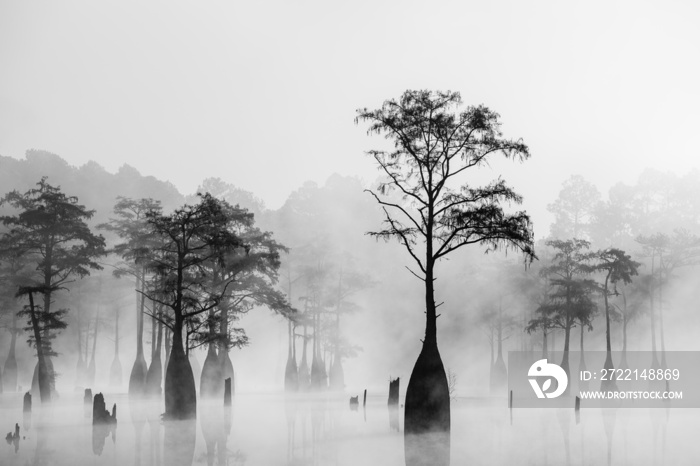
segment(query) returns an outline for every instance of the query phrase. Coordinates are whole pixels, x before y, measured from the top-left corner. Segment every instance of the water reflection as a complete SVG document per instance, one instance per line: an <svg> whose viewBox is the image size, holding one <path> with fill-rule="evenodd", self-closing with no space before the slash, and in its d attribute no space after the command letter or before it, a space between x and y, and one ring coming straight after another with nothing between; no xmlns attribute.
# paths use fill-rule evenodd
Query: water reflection
<svg viewBox="0 0 700 466"><path fill-rule="evenodd" d="M405 434L404 439L404 449L406 466L449 466L450 462L450 431L445 432L434 432L422 434Z"/></svg>
<svg viewBox="0 0 700 466"><path fill-rule="evenodd" d="M98 456L102 455L107 437L111 435L113 443L116 443L116 424L96 423L92 425L92 449L94 454Z"/></svg>
<svg viewBox="0 0 700 466"><path fill-rule="evenodd" d="M124 395L107 395L110 402L116 401L120 411L119 441L112 444L108 430L83 418L82 391L51 406L34 405L29 431L22 422L22 400L19 394L15 398L0 397L0 418L7 422L2 436L19 424L20 434L18 443L5 444L0 451L0 465L41 465L70 466L84 464L119 466L223 465L238 466L245 464L338 465L380 464L389 466L450 464L486 464L499 465L522 464L560 466L569 463L574 465L637 464L700 465L700 443L693 441L700 422L693 410L674 409L669 418L665 409L630 409L604 410L581 406L581 423L577 424L573 407L561 410L514 409L511 426L506 401L486 399L462 400L454 405L451 438L440 439L404 437L400 406L389 407L383 395L368 399L365 422L362 414L350 410L346 395L285 397L236 395L233 410L225 410L220 401L210 408L200 403L197 420L189 423L165 423L159 418L163 411L162 399L129 403Z"/></svg>
<svg viewBox="0 0 700 466"><path fill-rule="evenodd" d="M145 403L132 400L128 402L132 424L134 428L134 445L133 449L134 453L134 466L141 466L142 456L143 431L147 418L146 414L147 412Z"/></svg>
<svg viewBox="0 0 700 466"><path fill-rule="evenodd" d="M20 430L19 424L15 424L15 428L14 432L9 432L6 437L6 442L7 440L8 445L13 445L15 453L19 452Z"/></svg>
<svg viewBox="0 0 700 466"><path fill-rule="evenodd" d="M51 431L46 425L46 423L41 421L48 418L48 415L38 421L34 429L34 434L36 441L36 445L33 460L31 464L33 466L46 466L54 464L57 454L48 447L48 438ZM48 413L41 413L44 414L50 414L50 409Z"/></svg>
<svg viewBox="0 0 700 466"><path fill-rule="evenodd" d="M571 464L570 452L570 428L572 420L573 414L574 416L573 410L565 409L557 409L557 417L559 428L562 434L564 445L566 464L569 465Z"/></svg>
<svg viewBox="0 0 700 466"><path fill-rule="evenodd" d="M215 464L214 460L216 458L218 466L223 466L228 464L228 455L227 440L231 430L231 425L232 415L230 406L225 407L215 406L202 406L199 413L201 430L205 441L206 449L207 464L211 466Z"/></svg>
<svg viewBox="0 0 700 466"><path fill-rule="evenodd" d="M392 404L388 404L389 420L389 426L391 431L399 432L400 428L399 421L399 410L398 405Z"/></svg>
<svg viewBox="0 0 700 466"><path fill-rule="evenodd" d="M285 401L285 415L287 423L287 438L286 461L287 466L306 465L336 465L339 461L337 443L334 442L340 409L333 409L325 397L312 400L303 400L288 396ZM342 406L340 401L337 408Z"/></svg>
<svg viewBox="0 0 700 466"><path fill-rule="evenodd" d="M652 456L654 464L664 464L666 455L666 437L668 416L666 410L662 408L649 408L652 427L652 441L653 449Z"/></svg>
<svg viewBox="0 0 700 466"><path fill-rule="evenodd" d="M611 466L612 462L612 455L613 439L617 417L617 413L619 408L612 408L608 409L603 409L602 412L603 424L606 437L607 441L607 465Z"/></svg>
<svg viewBox="0 0 700 466"><path fill-rule="evenodd" d="M160 415L164 410L162 403L158 397L156 397L157 401L148 404L146 409L147 415L147 420L149 427L149 460L148 464L152 466L162 466L162 435L161 437L162 425Z"/></svg>
<svg viewBox="0 0 700 466"><path fill-rule="evenodd" d="M164 464L170 466L191 466L193 461L196 442L196 419L190 420L174 420L164 421L164 457L163 455Z"/></svg>

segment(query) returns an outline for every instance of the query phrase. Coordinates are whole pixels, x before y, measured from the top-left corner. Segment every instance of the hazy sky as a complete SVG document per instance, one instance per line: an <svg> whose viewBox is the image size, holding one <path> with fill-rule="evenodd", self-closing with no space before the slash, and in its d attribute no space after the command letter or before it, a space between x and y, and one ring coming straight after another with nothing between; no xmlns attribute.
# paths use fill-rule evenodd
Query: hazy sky
<svg viewBox="0 0 700 466"><path fill-rule="evenodd" d="M373 180L378 172L362 152L379 144L352 121L357 107L375 107L411 87L460 91L466 103L485 104L501 114L506 135L523 138L531 147L532 160L507 170L504 177L526 197L526 207L542 219L545 205L555 198L565 177L579 172L605 190L617 180L632 182L645 165L682 173L695 164L694 132L700 125L699 5L695 2L553 2L520 0L511 2L333 2L325 1L235 2L10 2L0 2L0 154L21 158L27 148L51 150L77 166L91 159L113 171L126 162L147 174L172 181L182 191L191 193L206 176L217 176L256 193L273 209L307 178L321 182L334 171Z"/></svg>

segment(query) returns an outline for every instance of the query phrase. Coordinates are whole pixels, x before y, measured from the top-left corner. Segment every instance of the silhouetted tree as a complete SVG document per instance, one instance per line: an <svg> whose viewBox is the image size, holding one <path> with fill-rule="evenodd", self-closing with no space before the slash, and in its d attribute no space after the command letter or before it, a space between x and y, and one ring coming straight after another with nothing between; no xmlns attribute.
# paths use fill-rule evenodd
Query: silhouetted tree
<svg viewBox="0 0 700 466"><path fill-rule="evenodd" d="M529 329L540 328L544 329L553 328L564 329L565 337L561 367L569 374L569 354L571 329L575 327L577 322L586 324L591 322L591 315L595 310L595 304L591 299L591 295L595 289L595 284L589 279L584 278L594 270L589 263L592 257L588 249L589 245L588 241L577 239L569 240L550 240L545 243L555 251L551 264L543 268L541 272L544 276L549 278L552 288L548 301L541 305L537 311L538 317L530 322Z"/></svg>
<svg viewBox="0 0 700 466"><path fill-rule="evenodd" d="M642 255L650 258L649 292L652 338L652 349L654 361L656 361L656 335L655 314L656 308L654 291L658 292L659 329L661 350L661 359L658 363L660 368L666 368L663 310L663 287L670 279L678 268L696 264L700 257L700 238L684 229L676 229L671 236L663 233L656 233L648 236L640 235L635 239L643 248Z"/></svg>
<svg viewBox="0 0 700 466"><path fill-rule="evenodd" d="M523 160L529 157L528 148L523 142L502 138L499 116L484 106L472 107L457 111L462 102L458 92L407 91L397 100L388 100L377 110L358 109L356 120L370 123L368 133L382 134L395 145L392 150L373 150L369 152L388 179L380 185L378 193L370 191L385 212L385 229L369 233L377 238L399 240L419 270L411 272L425 284L426 330L422 350L414 367L407 388L405 406L405 431L406 435L434 430L444 432L450 429L450 401L448 383L437 345L437 306L435 300L435 264L464 245L482 243L493 249L502 246L520 249L529 259L534 257L530 217L523 212L508 215L503 209L503 203L519 204L523 199L500 179L484 187L473 187L465 184L455 190L451 185L467 170L486 165L492 155L500 153L509 158ZM406 446L407 463L412 462L412 450ZM386 196L392 190L402 198L397 200ZM437 463L450 459L442 457Z"/></svg>
<svg viewBox="0 0 700 466"><path fill-rule="evenodd" d="M630 287L622 282L616 286L618 292L617 301L614 305L619 315L619 318L622 322L622 347L619 368L626 369L629 367L626 360L627 354L628 339L627 336L629 324L640 315L643 309L643 301L647 300L646 293L648 290L648 285L645 281L645 276L639 276ZM611 318L615 315L611 313Z"/></svg>
<svg viewBox="0 0 700 466"><path fill-rule="evenodd" d="M198 204L191 205L187 204L168 215L153 210L147 213L148 224L155 235L163 241L155 247L147 267L160 277L159 283L160 289L154 292L145 289L141 293L150 300L169 308L172 312L172 347L166 370L165 383L165 414L167 418L182 419L196 417L196 392L193 372L185 350L183 339L183 331L191 320L216 308L225 300L236 277L219 276L213 287L207 268L213 262L226 266L232 253L242 250L244 255L248 253L249 247L235 230L230 215L230 205L207 194L200 196Z"/></svg>
<svg viewBox="0 0 700 466"><path fill-rule="evenodd" d="M148 366L144 356L143 343L145 300L144 290L146 286L148 270L147 266L148 256L155 240L147 220L147 213L161 213L160 202L149 198L134 199L119 197L114 207L115 218L111 218L109 222L97 226L115 234L123 241L114 247L114 252L123 258L125 262L116 269L114 274L119 277L127 275L135 279L136 299L136 357L130 373L128 392L130 396L140 396L145 395Z"/></svg>
<svg viewBox="0 0 700 466"><path fill-rule="evenodd" d="M11 392L16 392L18 387L18 369L16 357L16 346L17 336L23 332L17 320L17 314L21 306L15 295L21 283L22 270L27 264L19 257L12 255L6 255L0 258L0 328L3 328L10 333L11 337L10 346L4 365L2 372L2 382L4 391Z"/></svg>
<svg viewBox="0 0 700 466"><path fill-rule="evenodd" d="M337 272L338 280L337 285L331 289L330 294L335 297L329 304L329 317L334 320L330 323L327 346L332 354L332 360L329 371L329 388L336 390L343 390L345 385L344 372L342 366L342 359L356 353L359 347L351 345L342 335L340 326L341 316L357 312L358 306L352 299L353 295L372 285L371 279L366 275L352 268L352 259L347 255L342 258L342 264Z"/></svg>
<svg viewBox="0 0 700 466"><path fill-rule="evenodd" d="M212 287L221 287L225 285L227 289L222 291L220 305L210 310L204 326L205 332L201 334L199 341L208 345L208 355L202 370L200 387L202 396L208 395L218 397L223 394L224 380L231 377L233 387L234 373L229 354L230 348L246 346L249 341L243 328L234 327L240 316L257 306L263 306L277 313L288 316L293 313L283 293L276 289L280 264L280 252L287 251L285 247L274 240L271 233L263 231L256 227L253 213L241 207L225 204L223 207L229 220L229 226L246 246L227 253L223 261L214 260L205 265L212 279Z"/></svg>
<svg viewBox="0 0 700 466"><path fill-rule="evenodd" d="M64 327L65 311L52 311L52 295L76 277L81 278L89 275L90 271L102 269L95 259L105 254L105 242L102 236L94 235L86 223L95 213L78 204L77 197L68 196L42 178L37 187L22 194L16 191L9 192L2 200L1 204L7 204L19 211L16 215L2 217L2 223L10 229L3 237L0 246L0 254L9 253L24 257L31 262L32 272L17 293L30 299L30 306L22 312L29 317L33 331L38 357L46 366L43 372L40 363L35 371L42 401L50 401L50 393L54 388L54 372L50 357L53 353L49 344L56 331ZM39 306L33 301L36 294L43 296L43 305ZM41 380L42 373L46 379Z"/></svg>
<svg viewBox="0 0 700 466"><path fill-rule="evenodd" d="M617 289L610 290L611 284L614 288L617 283L630 284L633 276L637 275L637 269L641 264L631 259L631 257L621 250L616 248L607 248L607 249L596 252L594 268L602 272L604 278L600 288L604 301L606 325L606 349L607 353L604 368L607 369L613 369L611 342L610 324L612 307L609 301L610 294L617 294ZM616 385L613 379L605 379L601 385L602 389L613 389Z"/></svg>

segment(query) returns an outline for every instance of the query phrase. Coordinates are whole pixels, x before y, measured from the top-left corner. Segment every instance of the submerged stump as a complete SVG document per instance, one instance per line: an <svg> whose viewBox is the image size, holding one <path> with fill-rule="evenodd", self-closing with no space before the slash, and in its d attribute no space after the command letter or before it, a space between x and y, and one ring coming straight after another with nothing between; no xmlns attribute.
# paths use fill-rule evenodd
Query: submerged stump
<svg viewBox="0 0 700 466"><path fill-rule="evenodd" d="M231 378L227 378L224 382L224 406L231 406L231 400L232 402L231 393L231 382L232 382Z"/></svg>
<svg viewBox="0 0 700 466"><path fill-rule="evenodd" d="M32 409L32 396L30 392L26 392L23 399L23 412L26 413L31 413Z"/></svg>
<svg viewBox="0 0 700 466"><path fill-rule="evenodd" d="M116 424L117 420L116 415L116 404L113 405L112 411L111 415L106 409L104 398L101 392L94 396L93 409L93 424Z"/></svg>
<svg viewBox="0 0 700 466"><path fill-rule="evenodd" d="M395 380L390 380L389 390L388 405L398 405L399 399L399 388L400 378L397 377Z"/></svg>

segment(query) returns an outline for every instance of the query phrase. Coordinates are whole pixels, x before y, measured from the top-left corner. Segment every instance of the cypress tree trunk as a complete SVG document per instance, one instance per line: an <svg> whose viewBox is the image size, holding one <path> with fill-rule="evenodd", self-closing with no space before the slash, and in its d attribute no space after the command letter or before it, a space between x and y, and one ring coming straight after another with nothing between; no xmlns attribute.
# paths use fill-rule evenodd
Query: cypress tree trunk
<svg viewBox="0 0 700 466"><path fill-rule="evenodd" d="M565 333L564 348L562 362L560 365L567 375L568 378L570 376L569 359L570 337L571 329L574 323L574 319L571 313L571 302L569 286L567 284L566 299ZM568 383L564 395L568 395L570 386Z"/></svg>
<svg viewBox="0 0 700 466"><path fill-rule="evenodd" d="M95 316L95 321L92 350L91 357L87 370L87 384L90 386L94 385L95 380L96 368L96 363L95 359L96 351L96 346L98 338L99 316L99 308L97 308Z"/></svg>
<svg viewBox="0 0 700 466"><path fill-rule="evenodd" d="M657 355L656 337L655 320L654 297L654 255L652 255L652 260L651 275L649 295L650 305L651 332L652 354L652 369L656 369L660 368Z"/></svg>
<svg viewBox="0 0 700 466"><path fill-rule="evenodd" d="M140 297L140 301L136 312L137 332L136 336L137 350L136 358L130 374L128 395L138 397L145 394L146 377L148 368L143 353L143 330L144 318L145 296L137 291L137 301ZM141 290L145 290L145 271L141 270L137 279L137 284Z"/></svg>
<svg viewBox="0 0 700 466"><path fill-rule="evenodd" d="M117 306L116 310L115 323L115 349L114 358L110 370L110 386L121 386L122 380L122 368L119 357L119 309Z"/></svg>
<svg viewBox="0 0 700 466"><path fill-rule="evenodd" d="M288 322L288 357L285 370L285 391L290 392L294 392L298 390L298 376L295 351L294 348L294 332L291 321L290 319Z"/></svg>
<svg viewBox="0 0 700 466"><path fill-rule="evenodd" d="M168 420L176 420L191 419L196 417L196 390L193 372L188 358L184 350L182 334L183 328L183 320L181 314L176 312L172 338L172 348L166 370L165 383L165 415Z"/></svg>
<svg viewBox="0 0 700 466"><path fill-rule="evenodd" d="M200 399L220 399L223 394L223 383L222 370L223 368L214 344L210 343L208 347L207 355L204 362L202 369L200 381Z"/></svg>
<svg viewBox="0 0 700 466"><path fill-rule="evenodd" d="M628 367L626 358L627 346L627 330L628 318L627 309L626 296L623 292L622 296L623 298L623 310L624 308L623 316L622 329L623 337L622 348L622 352L620 364L620 369L627 369Z"/></svg>
<svg viewBox="0 0 700 466"><path fill-rule="evenodd" d="M329 384L331 389L342 391L344 388L344 372L342 366L342 358L341 358L339 345L340 339L340 329L339 322L340 316L338 312L336 315L335 330L335 341L333 358L329 373Z"/></svg>
<svg viewBox="0 0 700 466"><path fill-rule="evenodd" d="M450 462L449 446L450 416L450 403L448 383L444 367L438 350L436 330L436 307L434 299L434 283L431 241L428 241L428 262L426 268L426 331L422 349L411 374L407 388L405 402L405 437L404 442L406 465L411 466L425 464L425 459L430 457L432 465L448 466Z"/></svg>
<svg viewBox="0 0 700 466"><path fill-rule="evenodd" d="M584 356L584 323L580 321L580 354L579 367L579 371L587 370ZM589 381L580 380L578 386L580 391L588 390L589 386Z"/></svg>
<svg viewBox="0 0 700 466"><path fill-rule="evenodd" d="M229 348L223 343L219 348L218 354L219 358L219 363L221 370L221 379L222 381L228 378L231 378L231 385L232 395L235 391L235 382L233 365L229 353ZM222 341L226 341L226 337L228 336L229 320L229 314L230 310L227 306L222 309L222 315L220 331L222 334Z"/></svg>
<svg viewBox="0 0 700 466"><path fill-rule="evenodd" d="M542 358L546 359L548 356L548 348L547 333L547 329L543 327L543 333L542 354Z"/></svg>
<svg viewBox="0 0 700 466"><path fill-rule="evenodd" d="M163 326L162 322L163 314L162 309L158 309L158 314L161 321L158 322L157 337L154 356L147 372L146 387L147 395L156 397L161 395L162 390L161 388L163 376L163 368L161 358L161 349L163 341Z"/></svg>
<svg viewBox="0 0 700 466"><path fill-rule="evenodd" d="M605 369L613 369L614 367L612 360L611 347L610 317L609 313L608 292L608 287L609 273L605 280L603 292L604 294L605 318L606 318L606 358L604 366Z"/></svg>
<svg viewBox="0 0 700 466"><path fill-rule="evenodd" d="M17 365L15 352L16 346L17 334L18 330L16 324L16 315L13 315L13 326L11 330L11 342L9 352L3 368L3 383L5 391L10 392L17 392Z"/></svg>
<svg viewBox="0 0 700 466"><path fill-rule="evenodd" d="M497 356L492 369L493 375L491 389L491 395L504 395L507 391L506 387L507 383L507 371L503 357L502 350L503 335L502 312L502 308L499 302L499 307L497 331Z"/></svg>
<svg viewBox="0 0 700 466"><path fill-rule="evenodd" d="M83 356L82 332L80 315L82 314L79 309L77 313L78 319L77 337L78 353L78 360L76 364L76 375L75 384L78 388L84 386L87 369L87 365Z"/></svg>
<svg viewBox="0 0 700 466"><path fill-rule="evenodd" d="M437 345L436 308L434 297L434 263L432 259L432 242L429 237L427 257L425 284L426 284L426 328L423 346L412 372L407 387L405 403L405 435L435 432L450 432L450 402L447 378ZM437 462L432 464L449 464L449 447L445 457L440 455L432 456ZM415 453L406 446L405 449L407 466L410 458L414 458ZM449 436L446 443L449 445Z"/></svg>
<svg viewBox="0 0 700 466"><path fill-rule="evenodd" d="M606 323L606 359L604 364L604 368L610 370L614 369L614 365L612 360L611 343L610 320L608 305L608 287L609 273L604 284L604 300ZM607 378L601 382L601 390L607 391L612 390L617 390L615 379Z"/></svg>
<svg viewBox="0 0 700 466"><path fill-rule="evenodd" d="M152 361L155 357L156 349L156 326L157 326L155 314L156 304L155 302L151 302L154 310L154 314L151 318L151 357Z"/></svg>
<svg viewBox="0 0 700 466"><path fill-rule="evenodd" d="M663 283L660 270L659 289L659 328L660 334L661 356L661 360L660 364L662 369L666 369L667 367L665 351L664 325L663 314L663 292L662 294Z"/></svg>
<svg viewBox="0 0 700 466"><path fill-rule="evenodd" d="M310 376L307 359L307 341L308 343L307 327L304 323L303 346L302 353L302 357L298 371L298 382L300 391L308 391L310 387Z"/></svg>
<svg viewBox="0 0 700 466"><path fill-rule="evenodd" d="M165 362L164 367L167 368L169 361L171 351L172 347L172 330L168 327L164 328L165 338Z"/></svg>
<svg viewBox="0 0 700 466"><path fill-rule="evenodd" d="M49 403L51 400L51 391L50 374L49 374L44 351L42 336L34 303L33 295L30 291L29 296L32 329L33 329L36 345L38 361L37 366L37 376L38 388L40 395L41 403Z"/></svg>
<svg viewBox="0 0 700 466"><path fill-rule="evenodd" d="M51 266L53 253L52 248L48 248L46 252L44 274L44 285L46 290L43 294L43 309L46 314L50 313L51 305L51 280L53 273ZM45 367L49 383L50 390L52 394L55 392L55 375L53 369L53 365L51 361L50 354L44 354ZM51 342L49 336L50 330L45 327L43 333L46 344ZM41 385L40 378L40 366L37 364L37 377L39 385Z"/></svg>

